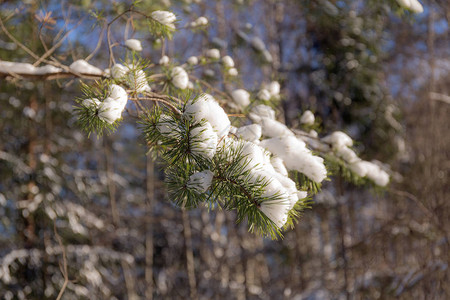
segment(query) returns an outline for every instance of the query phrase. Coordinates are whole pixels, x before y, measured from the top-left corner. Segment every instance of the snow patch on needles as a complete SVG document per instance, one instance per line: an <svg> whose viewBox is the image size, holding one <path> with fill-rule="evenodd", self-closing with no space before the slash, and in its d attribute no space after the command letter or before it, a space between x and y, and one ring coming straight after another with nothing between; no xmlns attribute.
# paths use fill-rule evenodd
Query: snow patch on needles
<svg viewBox="0 0 450 300"><path fill-rule="evenodd" d="M233 68L235 65L234 61L231 57L227 55L227 56L222 57L222 62L225 67Z"/></svg>
<svg viewBox="0 0 450 300"><path fill-rule="evenodd" d="M142 70L135 70L133 65L128 66L124 66L120 64L115 64L111 69L111 76L115 79L121 81L125 81L129 86L132 89L139 93L146 92L151 92L151 87L149 86L145 72Z"/></svg>
<svg viewBox="0 0 450 300"><path fill-rule="evenodd" d="M415 0L397 0L397 3L402 7L409 10L414 13L421 13L423 12L423 8L422 4L419 1Z"/></svg>
<svg viewBox="0 0 450 300"><path fill-rule="evenodd" d="M353 141L348 135L343 132L339 131L338 131L333 132L333 133L322 138L322 141L326 143L331 144L334 149L338 149L344 147L349 147L353 145Z"/></svg>
<svg viewBox="0 0 450 300"><path fill-rule="evenodd" d="M202 119L208 121L220 139L229 134L231 124L229 119L227 115L223 109L216 101L212 95L206 94L202 94L200 97L194 100L190 100L186 105L184 114L185 116L195 120L195 122L200 123Z"/></svg>
<svg viewBox="0 0 450 300"><path fill-rule="evenodd" d="M242 89L236 89L238 90L234 90L231 94L232 98L236 104L238 104L239 107L243 108L247 107L250 103L250 95L246 90Z"/></svg>
<svg viewBox="0 0 450 300"><path fill-rule="evenodd" d="M300 119L300 123L302 124L309 125L313 125L315 121L315 117L313 113L309 110L306 110L302 115Z"/></svg>
<svg viewBox="0 0 450 300"><path fill-rule="evenodd" d="M121 118L121 114L125 107L127 102L128 98L126 91L121 87L117 85L113 84L110 87L110 93L108 97L101 102L97 99L86 99L81 103L84 107L98 109L98 117L103 120L109 123L109 124L113 124L116 120Z"/></svg>
<svg viewBox="0 0 450 300"><path fill-rule="evenodd" d="M188 188L194 190L199 193L203 193L206 192L211 185L214 174L214 173L209 170L205 170L205 171L195 173L190 176L187 185Z"/></svg>
<svg viewBox="0 0 450 300"><path fill-rule="evenodd" d="M163 55L159 61L159 64L164 66L168 65L170 60L168 56L164 55L164 57Z"/></svg>
<svg viewBox="0 0 450 300"><path fill-rule="evenodd" d="M210 123L206 121L203 125L196 127L190 131L190 139L192 140L191 145L191 149L192 153L207 158L212 159L216 152L218 141L218 137L216 133Z"/></svg>
<svg viewBox="0 0 450 300"><path fill-rule="evenodd" d="M125 46L134 51L141 52L143 48L142 49L142 45L140 41L136 39L129 39L125 41Z"/></svg>
<svg viewBox="0 0 450 300"><path fill-rule="evenodd" d="M168 11L163 11L159 10L151 13L151 17L156 21L170 28L171 29L175 29L175 25L174 22L176 21L176 17L173 13Z"/></svg>
<svg viewBox="0 0 450 300"><path fill-rule="evenodd" d="M382 187L386 186L389 182L389 174L380 168L377 164L360 159L354 151L350 148L353 144L353 140L349 136L342 132L337 131L323 138L322 141L330 144L336 155L338 157L345 161L348 165L349 169L359 176L361 177L365 177L372 181L377 185Z"/></svg>
<svg viewBox="0 0 450 300"><path fill-rule="evenodd" d="M260 207L261 211L280 228L286 223L289 211L292 209L299 199L306 197L305 193L297 190L295 182L290 179L287 175L287 171L283 174L278 172L271 163L270 154L261 147L251 142L245 141L242 144L242 154L246 157L242 163L245 171L250 171L250 180L255 183L263 179L267 184L263 189L262 197L269 198L277 197L274 199L262 201ZM227 141L226 149L236 147L241 142ZM301 198L298 196L304 196Z"/></svg>
<svg viewBox="0 0 450 300"><path fill-rule="evenodd" d="M69 67L71 70L78 73L96 75L102 75L103 73L104 72L100 69L90 64L84 60L83 59L79 59L72 63Z"/></svg>
<svg viewBox="0 0 450 300"><path fill-rule="evenodd" d="M168 137L176 138L180 133L180 131L175 120L171 117L165 114L161 114L158 122L156 125L158 131L163 135L170 136Z"/></svg>
<svg viewBox="0 0 450 300"><path fill-rule="evenodd" d="M285 199L279 199L275 200L266 201L262 202L260 206L260 210L271 220L274 222L277 227L282 228L287 221L289 211L290 203Z"/></svg>
<svg viewBox="0 0 450 300"><path fill-rule="evenodd" d="M259 123L260 122L262 117L264 117L275 120L275 111L270 107L266 105L259 105L252 108L250 113L249 114L249 118L255 122L255 123Z"/></svg>
<svg viewBox="0 0 450 300"><path fill-rule="evenodd" d="M196 19L197 20L191 22L190 25L192 27L205 26L209 23L207 18L203 16L200 17Z"/></svg>
<svg viewBox="0 0 450 300"><path fill-rule="evenodd" d="M284 137L279 137L268 139L261 141L260 145L273 153L282 159L289 170L295 170L304 174L312 180L319 183L323 181L326 177L327 172L322 157L314 156L308 148L307 150L305 143L294 136L286 136Z"/></svg>
<svg viewBox="0 0 450 300"><path fill-rule="evenodd" d="M187 72L181 67L178 66L173 68L170 74L172 82L174 86L180 89L185 89L188 87L189 79Z"/></svg>
<svg viewBox="0 0 450 300"><path fill-rule="evenodd" d="M206 51L206 56L212 59L220 59L220 51L218 49L212 48L214 49L210 49Z"/></svg>
<svg viewBox="0 0 450 300"><path fill-rule="evenodd" d="M353 163L349 164L349 168L359 176L362 177L366 177L371 180L377 185L382 187L386 186L389 182L389 174L380 168L381 167L376 164L368 161L360 160Z"/></svg>
<svg viewBox="0 0 450 300"><path fill-rule="evenodd" d="M265 117L262 117L260 122L262 129L262 134L267 137L276 137L289 136L293 136L294 134L286 125L273 119Z"/></svg>
<svg viewBox="0 0 450 300"><path fill-rule="evenodd" d="M236 132L236 136L245 140L255 143L259 143L259 139L261 138L262 130L260 125L256 124L250 124L252 125L243 126L239 128L237 128Z"/></svg>
<svg viewBox="0 0 450 300"><path fill-rule="evenodd" d="M198 58L196 56L192 56L187 59L187 63L191 65L197 65L198 63Z"/></svg>

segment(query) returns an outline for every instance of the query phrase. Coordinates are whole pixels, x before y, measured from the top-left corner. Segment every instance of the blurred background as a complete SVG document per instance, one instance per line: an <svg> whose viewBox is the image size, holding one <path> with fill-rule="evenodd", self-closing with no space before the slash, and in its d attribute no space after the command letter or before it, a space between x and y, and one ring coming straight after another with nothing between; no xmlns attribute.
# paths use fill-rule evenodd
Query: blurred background
<svg viewBox="0 0 450 300"><path fill-rule="evenodd" d="M127 115L117 132L108 136L85 135L76 125L73 111L74 99L81 96L78 79L41 80L0 77L0 299L56 299L68 277L62 299L428 299L450 299L449 255L450 231L449 170L450 41L449 36L450 4L445 0L422 0L424 13L413 14L401 9L395 0L245 0L187 1L143 1L138 5L143 13L167 8L177 14L181 27L200 16L208 17L211 27L194 33L182 28L166 46L170 58L183 63L190 55L198 55L213 47L233 57L239 70L240 82L225 83L221 77L198 72L197 76L226 91L233 86L257 91L262 83L279 80L282 88L281 117L291 127L298 127L300 113L310 108L321 121L323 133L341 129L360 142L355 146L365 160L376 159L389 165L392 171L392 183L386 191L376 192L369 187L357 187L347 183L337 174L323 188L295 228L285 232L284 239L275 241L248 233L246 224L236 224L234 213L204 208L183 211L168 200L163 184L163 166L149 156L135 119ZM105 37L105 22L96 22L95 15L111 20L131 5L124 1L7 1L0 2L0 60L35 63L36 59L11 39L11 35L39 57L60 41L60 47L51 55L67 65L94 52L89 62L101 68L108 68L109 60ZM143 57L159 62L161 44L145 27L133 22L129 15L123 15L111 29L113 40L124 41L124 32L143 41ZM115 57L124 57L125 49L118 47Z"/></svg>

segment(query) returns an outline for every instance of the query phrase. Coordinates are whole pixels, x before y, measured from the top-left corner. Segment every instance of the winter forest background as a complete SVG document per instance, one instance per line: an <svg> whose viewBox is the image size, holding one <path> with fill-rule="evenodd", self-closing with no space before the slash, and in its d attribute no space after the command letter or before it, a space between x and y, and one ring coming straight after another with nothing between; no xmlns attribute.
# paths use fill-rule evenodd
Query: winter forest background
<svg viewBox="0 0 450 300"><path fill-rule="evenodd" d="M354 148L367 160L375 159L389 166L391 181L385 190L348 183L338 172L325 183L295 227L285 231L283 239L273 240L247 231L245 224L236 224L236 213L206 207L184 210L170 201L163 183L165 165L146 155L147 149L132 114L124 112L122 124L114 134L90 137L76 125L75 99L81 96L80 79L70 75L53 78L42 75L22 76L0 71L0 299L72 299L450 299L449 249L450 243L449 161L450 45L449 33L450 5L447 0L422 0L424 12L416 14L403 8L394 0L295 0L139 1L133 9L148 14L156 10L169 10L177 15L177 27L172 40L158 40L139 20L140 14L122 14L108 32L107 24L134 4L127 1L4 1L0 2L0 61L35 63L44 55L47 60L55 59L67 66L81 57L102 70L111 66L106 38L117 42L116 59L128 55L122 42L133 37L143 42L141 56L156 64L160 62L162 47L171 61L183 63L191 56L199 56L212 47L234 59L239 76L229 81L222 80L220 63L193 71L189 78L202 80L205 91L219 89L227 93L236 88L244 88L256 95L262 83L278 80L281 85L281 103L276 107L278 118L292 128L300 128L300 115L309 108L321 123L316 129L321 136L336 130L344 131L357 142ZM208 18L208 26L192 30L189 24L200 16Z"/></svg>

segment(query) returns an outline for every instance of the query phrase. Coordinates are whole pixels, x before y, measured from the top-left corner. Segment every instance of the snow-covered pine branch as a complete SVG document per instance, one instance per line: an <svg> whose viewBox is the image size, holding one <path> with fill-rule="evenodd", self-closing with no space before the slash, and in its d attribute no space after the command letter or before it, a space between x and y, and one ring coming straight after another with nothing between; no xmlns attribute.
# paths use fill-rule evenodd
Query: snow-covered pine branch
<svg viewBox="0 0 450 300"><path fill-rule="evenodd" d="M277 119L277 112L269 106L279 102L282 96L280 82L263 83L252 91L240 87L232 78L239 74L236 64L231 55L224 55L216 48L206 49L203 54L189 57L184 64L169 56L163 50L157 64L139 57L145 45L135 38L123 41L128 52L120 63L114 62L105 70L78 59L70 65L36 67L26 63L0 62L0 75L13 77L40 76L51 78L59 76L71 76L102 79L92 84L82 86L84 96L77 99L78 106L75 111L79 124L88 134L95 132L100 135L105 131L112 132L118 127L126 111L138 119L150 149L159 154L166 164L166 182L171 200L183 207L195 207L201 205L235 210L239 221L247 220L249 230L273 237L281 236L283 229L293 224L295 220L308 205L309 198L319 190L322 182L330 175L326 165L330 156L357 177L367 179L379 186L386 186L390 176L376 164L360 159L351 148L353 140L342 132L335 132L320 139L315 131L306 132L289 128ZM161 39L176 34L176 15L167 11L156 11L144 16L149 22L150 33ZM259 37L243 37L255 51L261 52L268 62L272 59L263 41ZM305 111L299 120L304 129L313 128L316 121L312 111ZM207 77L218 76L234 88L224 90L209 82ZM207 19L200 17L184 28L191 29L208 24ZM217 66L221 73L217 75L210 66ZM206 78L196 76L201 69ZM114 50L109 44L112 55Z"/></svg>

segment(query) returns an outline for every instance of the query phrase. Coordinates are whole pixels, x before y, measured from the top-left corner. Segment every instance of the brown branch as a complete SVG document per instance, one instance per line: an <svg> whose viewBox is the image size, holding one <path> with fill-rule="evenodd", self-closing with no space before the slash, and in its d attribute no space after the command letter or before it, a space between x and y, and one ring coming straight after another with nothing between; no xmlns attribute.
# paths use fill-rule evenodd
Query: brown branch
<svg viewBox="0 0 450 300"><path fill-rule="evenodd" d="M39 56L37 55L31 50L15 38L7 29L4 25L4 24L1 17L0 18L0 26L5 34L16 44L31 56L36 59L39 59Z"/></svg>
<svg viewBox="0 0 450 300"><path fill-rule="evenodd" d="M33 65L33 66L37 66L42 62L55 51L56 51L56 49L60 47L64 41L69 35L73 29L74 29L78 26L83 22L83 18L82 20L80 20L76 26L68 31L66 33L61 39L43 54ZM42 40L41 40L43 44L44 44Z"/></svg>

